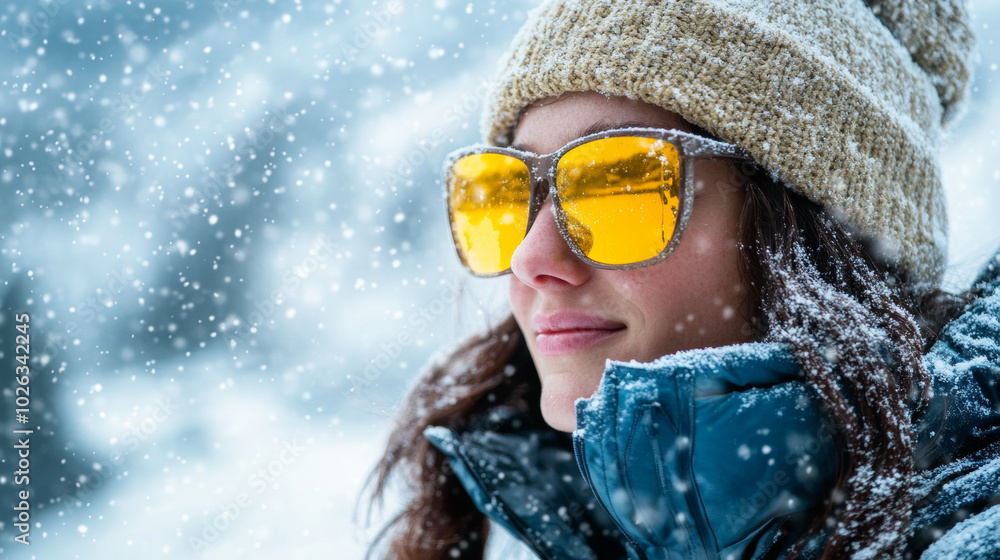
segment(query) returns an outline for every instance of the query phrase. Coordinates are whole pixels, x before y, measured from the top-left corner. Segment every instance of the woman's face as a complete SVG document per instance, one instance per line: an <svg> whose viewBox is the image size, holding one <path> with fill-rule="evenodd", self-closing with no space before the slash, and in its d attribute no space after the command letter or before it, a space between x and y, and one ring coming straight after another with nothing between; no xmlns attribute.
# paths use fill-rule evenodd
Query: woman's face
<svg viewBox="0 0 1000 560"><path fill-rule="evenodd" d="M576 428L574 400L591 396L600 382L606 359L649 361L677 351L750 341L750 331L740 311L746 291L738 272L737 223L745 194L726 161L699 161L695 168L696 186L691 216L679 246L668 258L654 265L630 270L595 269L578 260L559 234L548 199L527 235L513 255L510 297L514 315L525 337L542 384L541 410L547 423L555 429L570 431ZM515 132L513 147L541 154L551 153L584 134L626 126L642 126L688 130L685 121L672 112L642 102L590 92L569 94L539 102L527 109Z"/></svg>

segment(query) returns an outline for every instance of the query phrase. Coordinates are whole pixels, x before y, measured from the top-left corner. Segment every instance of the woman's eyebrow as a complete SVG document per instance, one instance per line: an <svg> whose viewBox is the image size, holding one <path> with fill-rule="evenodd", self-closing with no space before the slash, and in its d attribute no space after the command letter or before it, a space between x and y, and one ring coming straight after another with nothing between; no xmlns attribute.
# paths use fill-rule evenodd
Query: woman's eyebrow
<svg viewBox="0 0 1000 560"><path fill-rule="evenodd" d="M608 131L629 128L646 127L659 128L647 122L634 121L618 122L610 123L603 120L592 125L576 137L581 137Z"/></svg>
<svg viewBox="0 0 1000 560"><path fill-rule="evenodd" d="M661 128L646 122L636 121L614 122L600 121L593 124L581 133L577 134L575 138L578 138L602 132L627 128ZM510 146L511 148L522 151L537 153L529 144L515 143Z"/></svg>

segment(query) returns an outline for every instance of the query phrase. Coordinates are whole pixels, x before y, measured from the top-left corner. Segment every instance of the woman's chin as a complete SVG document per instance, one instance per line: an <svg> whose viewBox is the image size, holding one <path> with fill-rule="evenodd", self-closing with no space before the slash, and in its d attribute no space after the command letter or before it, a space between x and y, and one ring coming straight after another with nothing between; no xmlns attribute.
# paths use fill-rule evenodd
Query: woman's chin
<svg viewBox="0 0 1000 560"><path fill-rule="evenodd" d="M583 384L578 382L572 383L562 382L569 380L551 379L543 381L540 406L543 418L550 427L556 430L567 432L571 432L576 429L576 420L575 403L578 398L589 398L598 387L599 378L592 383Z"/></svg>

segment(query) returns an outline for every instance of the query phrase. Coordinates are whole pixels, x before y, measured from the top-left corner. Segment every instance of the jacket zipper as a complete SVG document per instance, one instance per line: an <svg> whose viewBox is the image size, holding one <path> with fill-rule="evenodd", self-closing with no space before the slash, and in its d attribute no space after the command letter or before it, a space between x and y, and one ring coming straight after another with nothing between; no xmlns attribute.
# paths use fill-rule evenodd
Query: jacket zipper
<svg viewBox="0 0 1000 560"><path fill-rule="evenodd" d="M688 439L688 443L684 448L681 459L678 463L678 473L689 489L684 495L685 502L692 517L701 552L698 556L713 560L718 560L718 554L707 546L706 539L711 533L710 526L700 502L700 498L697 492L697 485L693 475L693 450L694 442L692 425L693 421L688 415L682 423L678 434ZM657 438L659 431L657 424L653 419L649 417L648 431L655 460L659 463L663 455ZM665 493L671 490L669 485L662 489ZM658 465L657 472L662 472ZM662 486L666 481L661 481Z"/></svg>
<svg viewBox="0 0 1000 560"><path fill-rule="evenodd" d="M710 550L705 541L712 533L705 511L701 506L701 497L698 492L698 486L694 478L694 408L693 404L694 394L694 377L688 377L688 386L686 392L692 405L682 421L681 433L688 439L688 443L684 450L684 459L678 466L679 474L687 483L690 491L684 493L684 497L698 532L698 539L701 543L701 549L705 552L705 556L711 560L716 560L720 557L714 546Z"/></svg>
<svg viewBox="0 0 1000 560"><path fill-rule="evenodd" d="M627 541L640 560L648 560L645 553L622 526L603 501L595 488L587 465L585 448L583 444L583 439L575 434L573 436L574 451L578 466L583 476L595 499L613 522Z"/></svg>

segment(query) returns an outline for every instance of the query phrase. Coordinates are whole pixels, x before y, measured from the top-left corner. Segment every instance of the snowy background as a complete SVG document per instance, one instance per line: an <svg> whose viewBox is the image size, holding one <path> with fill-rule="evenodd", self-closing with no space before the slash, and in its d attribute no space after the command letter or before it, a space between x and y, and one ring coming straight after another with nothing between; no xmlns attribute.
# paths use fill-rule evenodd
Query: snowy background
<svg viewBox="0 0 1000 560"><path fill-rule="evenodd" d="M450 149L478 140L481 83L492 75L499 56L535 1L285 1L145 2L49 0L0 4L0 248L0 387L0 556L7 558L320 558L359 558L372 531L354 523L355 504L362 481L382 448L396 404L431 354L463 333L482 328L502 313L506 281L467 281L453 255L436 178L440 160ZM961 288L1000 244L999 47L991 38L1000 27L1000 4L980 1L976 10L982 57L968 114L949 142L944 161L951 212L951 288ZM31 547L14 543L13 429L31 429ZM14 421L14 314L29 312L33 373L28 424Z"/></svg>

